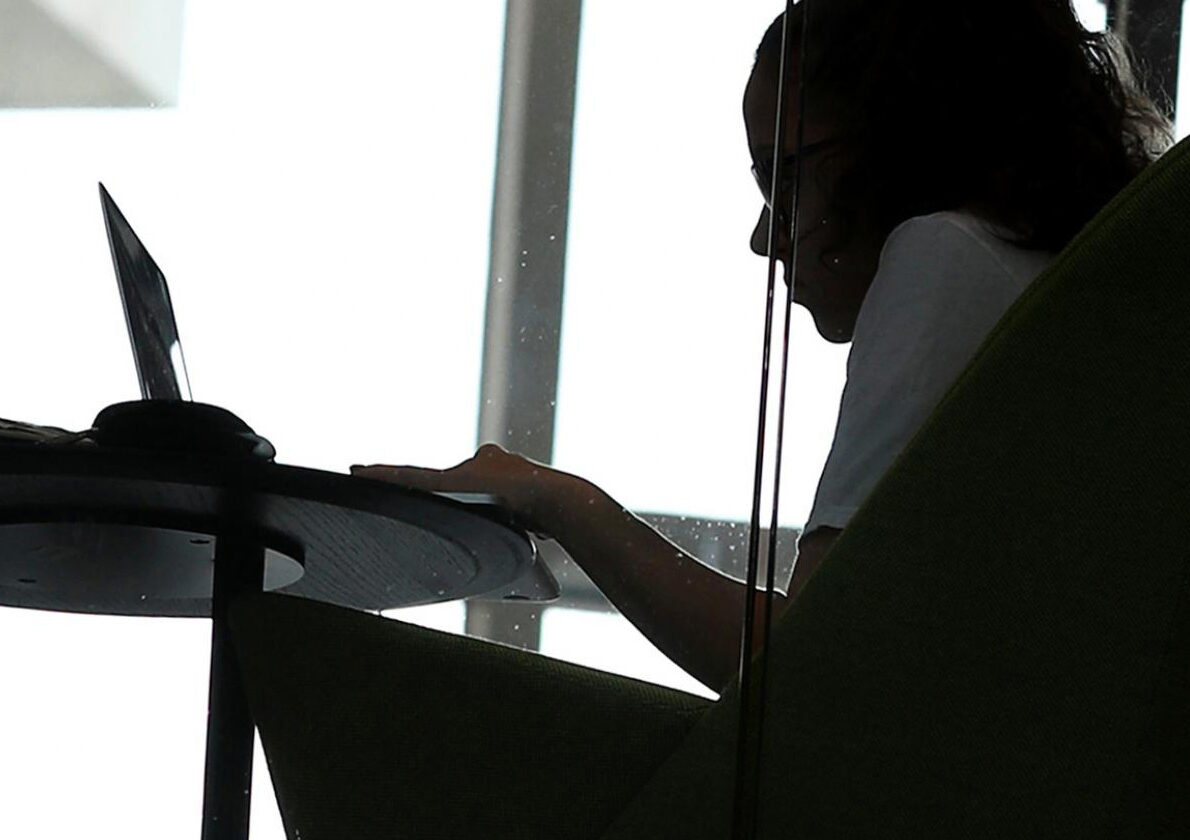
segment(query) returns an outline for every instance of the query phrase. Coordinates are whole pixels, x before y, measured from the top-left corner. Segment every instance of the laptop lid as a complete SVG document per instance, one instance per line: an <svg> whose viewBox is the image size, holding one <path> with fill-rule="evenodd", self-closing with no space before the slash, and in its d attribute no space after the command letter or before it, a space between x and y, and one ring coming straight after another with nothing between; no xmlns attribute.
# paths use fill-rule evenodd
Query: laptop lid
<svg viewBox="0 0 1190 840"><path fill-rule="evenodd" d="M181 345L165 277L101 182L99 190L107 233L143 399L191 400L191 394Z"/></svg>

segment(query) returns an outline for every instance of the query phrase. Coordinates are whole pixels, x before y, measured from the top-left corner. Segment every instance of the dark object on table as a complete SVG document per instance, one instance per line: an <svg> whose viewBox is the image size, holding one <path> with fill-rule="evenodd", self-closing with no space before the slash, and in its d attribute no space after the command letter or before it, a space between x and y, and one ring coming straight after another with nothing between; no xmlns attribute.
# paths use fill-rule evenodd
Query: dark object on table
<svg viewBox="0 0 1190 840"><path fill-rule="evenodd" d="M272 461L276 450L265 438L255 434L247 424L231 412L216 406L179 400L154 399L119 403L105 408L96 416L91 436L98 444L107 447L160 451L184 452Z"/></svg>

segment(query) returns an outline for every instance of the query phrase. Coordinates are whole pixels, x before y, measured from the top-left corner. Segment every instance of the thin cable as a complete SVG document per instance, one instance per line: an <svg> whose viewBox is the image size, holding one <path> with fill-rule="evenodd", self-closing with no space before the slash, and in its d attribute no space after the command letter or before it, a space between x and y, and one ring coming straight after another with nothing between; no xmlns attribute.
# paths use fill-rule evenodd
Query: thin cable
<svg viewBox="0 0 1190 840"><path fill-rule="evenodd" d="M782 356L778 406L773 498L770 524L762 617L763 628L759 664L759 686L755 728L756 732L755 776L756 791L754 801L758 804L768 676L769 647L772 625L772 602L775 580L778 521L785 423L792 306L797 273L801 186L804 168L802 155L807 97L806 73L809 18L808 0L803 0L799 59L798 112L795 145L797 150L792 187L790 229L790 254L784 266L784 279L787 290L784 307ZM774 206L779 198L774 191Z"/></svg>
<svg viewBox="0 0 1190 840"><path fill-rule="evenodd" d="M749 542L739 680L739 718L737 730L736 780L733 813L733 839L752 840L755 836L756 825L757 759L752 758L753 751L759 755L759 743L753 744L752 658L755 623L755 594L758 572L761 504L768 403L768 390L777 257L778 218L780 205L776 203L782 178L784 137L789 95L786 81L789 52L789 28L794 6L793 0L787 0L782 27L782 42L777 94L778 106L774 136L774 156L767 241L768 262L765 321L761 371L761 386L756 458Z"/></svg>

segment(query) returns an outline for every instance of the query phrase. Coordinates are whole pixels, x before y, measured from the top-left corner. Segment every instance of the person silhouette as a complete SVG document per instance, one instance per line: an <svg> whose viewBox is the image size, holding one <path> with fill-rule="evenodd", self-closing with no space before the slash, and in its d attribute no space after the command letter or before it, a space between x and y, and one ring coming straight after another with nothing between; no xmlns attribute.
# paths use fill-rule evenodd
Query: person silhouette
<svg viewBox="0 0 1190 840"><path fill-rule="evenodd" d="M761 40L742 101L746 134L764 204L751 240L752 251L767 257L770 216L776 215L775 259L795 262L793 301L808 310L825 341L852 343L834 438L801 539L788 595L774 594L774 621L794 600L865 497L923 422L996 322L1049 261L1110 198L1171 143L1170 125L1134 78L1129 61L1112 35L1086 31L1067 0L836 0L811 6L797 3L789 22L789 83L804 87L806 95L789 97L784 147L774 148L784 15L778 16ZM684 552L593 483L489 444L448 470L380 465L352 467L353 474L423 490L492 493L529 529L556 538L618 609L662 651L707 686L718 689L733 677L738 666L744 585ZM786 179L801 166L796 250L789 234L794 216L789 183L773 185L774 160L780 155Z"/></svg>

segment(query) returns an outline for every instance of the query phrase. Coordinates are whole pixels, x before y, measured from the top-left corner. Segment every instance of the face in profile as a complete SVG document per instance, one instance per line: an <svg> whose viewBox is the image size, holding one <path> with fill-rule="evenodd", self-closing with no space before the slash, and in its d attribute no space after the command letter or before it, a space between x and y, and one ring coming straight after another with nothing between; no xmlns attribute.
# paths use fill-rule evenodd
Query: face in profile
<svg viewBox="0 0 1190 840"><path fill-rule="evenodd" d="M811 313L820 336L835 343L850 341L859 309L875 270L879 247L857 230L846 236L839 213L829 202L833 184L846 165L830 121L808 119L803 131L796 259L793 300ZM797 96L793 96L786 123L782 154L784 171L781 206L774 209L770 198L777 110L777 62L762 54L750 76L744 98L744 117L749 147L764 204L750 242L753 252L767 257L770 221L775 212L778 222L775 238L776 257L787 265L794 254L790 233L792 217L792 186L797 164ZM791 75L792 90L797 91L797 73ZM815 111L808 95L808 111Z"/></svg>

